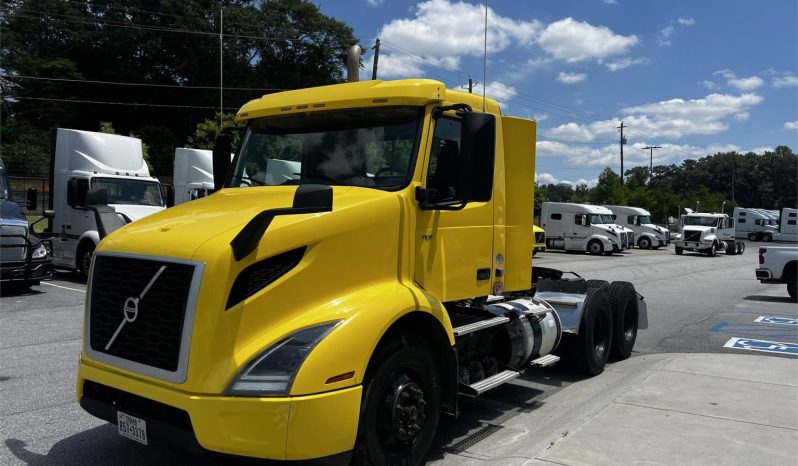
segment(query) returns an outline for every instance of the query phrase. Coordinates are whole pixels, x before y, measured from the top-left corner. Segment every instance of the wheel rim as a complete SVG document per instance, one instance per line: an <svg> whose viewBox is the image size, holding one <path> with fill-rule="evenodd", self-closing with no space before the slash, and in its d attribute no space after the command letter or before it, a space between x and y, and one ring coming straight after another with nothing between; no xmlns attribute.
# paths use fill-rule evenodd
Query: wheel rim
<svg viewBox="0 0 798 466"><path fill-rule="evenodd" d="M637 317L632 302L627 302L624 310L623 323L623 338L627 343L632 341L635 336L637 327Z"/></svg>
<svg viewBox="0 0 798 466"><path fill-rule="evenodd" d="M646 239L642 239L641 238L640 243L641 248L646 249L648 249L650 246L649 241Z"/></svg>
<svg viewBox="0 0 798 466"><path fill-rule="evenodd" d="M377 421L378 438L383 451L389 454L394 453L399 453L411 446L421 433L424 427L426 419L426 407L427 403L422 386L411 378L411 374L398 370L392 376L384 387L381 405Z"/></svg>
<svg viewBox="0 0 798 466"><path fill-rule="evenodd" d="M596 254L600 253L602 248L601 249L601 245L599 243L593 242L595 243L591 243L590 248L590 252Z"/></svg>

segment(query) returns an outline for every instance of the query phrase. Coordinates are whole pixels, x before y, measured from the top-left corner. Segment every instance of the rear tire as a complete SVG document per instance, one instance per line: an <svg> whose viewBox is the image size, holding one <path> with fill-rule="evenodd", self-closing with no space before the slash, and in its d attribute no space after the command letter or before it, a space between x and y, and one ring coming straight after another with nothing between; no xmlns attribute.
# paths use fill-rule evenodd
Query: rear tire
<svg viewBox="0 0 798 466"><path fill-rule="evenodd" d="M762 241L765 242L771 242L772 240L773 239L771 234L769 233L767 233L762 235Z"/></svg>
<svg viewBox="0 0 798 466"><path fill-rule="evenodd" d="M644 236L645 237L641 237L638 241L638 247L642 249L650 249L652 246L651 240L649 238Z"/></svg>
<svg viewBox="0 0 798 466"><path fill-rule="evenodd" d="M610 286L609 282L605 280L593 279L591 279L586 281L588 288L601 288Z"/></svg>
<svg viewBox="0 0 798 466"><path fill-rule="evenodd" d="M429 345L422 339L408 335L394 339L384 346L374 355L374 372L368 375L364 385L357 441L353 452L352 465L389 465L398 464L414 466L423 464L435 435L440 415L440 400L441 384L439 370Z"/></svg>
<svg viewBox="0 0 798 466"><path fill-rule="evenodd" d="M729 242L726 246L725 253L728 255L733 255L737 254L737 246L736 242Z"/></svg>
<svg viewBox="0 0 798 466"><path fill-rule="evenodd" d="M578 335L566 334L562 337L568 337L566 347L568 353L567 357L576 367L579 372L589 376L600 374L604 369L611 349L612 339L612 309L606 287L588 288L582 317L580 323Z"/></svg>
<svg viewBox="0 0 798 466"><path fill-rule="evenodd" d="M683 248L678 246L675 246L675 254L678 255L682 255L683 252Z"/></svg>
<svg viewBox="0 0 798 466"><path fill-rule="evenodd" d="M744 242L738 242L737 245L737 254L743 254L745 250L746 246Z"/></svg>
<svg viewBox="0 0 798 466"><path fill-rule="evenodd" d="M588 244L587 248L587 252L594 255L600 255L604 253L604 248L601 242L597 240L591 240Z"/></svg>
<svg viewBox="0 0 798 466"><path fill-rule="evenodd" d="M754 233L749 233L748 235L748 239L751 241L757 241L757 235Z"/></svg>
<svg viewBox="0 0 798 466"><path fill-rule="evenodd" d="M638 326L638 304L637 295L633 286L630 282L616 281L611 284L609 288L609 297L613 312L613 324L612 347L611 353L614 358L622 360L630 357L636 341Z"/></svg>
<svg viewBox="0 0 798 466"><path fill-rule="evenodd" d="M798 277L794 273L787 278L787 290L789 295L794 302L798 302L798 295L796 289L798 286Z"/></svg>

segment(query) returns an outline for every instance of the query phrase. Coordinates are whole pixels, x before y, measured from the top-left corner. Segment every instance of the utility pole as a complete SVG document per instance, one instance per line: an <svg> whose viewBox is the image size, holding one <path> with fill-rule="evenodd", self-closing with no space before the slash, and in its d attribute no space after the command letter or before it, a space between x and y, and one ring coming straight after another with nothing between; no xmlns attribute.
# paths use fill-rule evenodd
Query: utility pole
<svg viewBox="0 0 798 466"><path fill-rule="evenodd" d="M733 169L732 170L732 180L731 187L732 201L736 203L735 195L736 173L736 157L735 152L732 152Z"/></svg>
<svg viewBox="0 0 798 466"><path fill-rule="evenodd" d="M220 27L219 31L220 47L220 104L219 127L220 132L223 125L223 4L220 3Z"/></svg>
<svg viewBox="0 0 798 466"><path fill-rule="evenodd" d="M653 150L656 149L661 148L661 146L647 146L641 149L645 150L649 150L650 152L650 159L649 180L649 189L651 189L652 182L653 176Z"/></svg>
<svg viewBox="0 0 798 466"><path fill-rule="evenodd" d="M372 48L374 51L373 67L372 76L372 80L376 80L377 78L378 63L379 57L380 43L381 43L379 38L377 38L375 44Z"/></svg>
<svg viewBox="0 0 798 466"><path fill-rule="evenodd" d="M624 183L624 177L623 156L623 147L625 143L626 145L626 140L623 134L624 124L622 120L619 127L616 128L620 130L620 179L622 186Z"/></svg>
<svg viewBox="0 0 798 466"><path fill-rule="evenodd" d="M473 92L473 81L471 77L472 76L469 76L468 81L468 92L471 93Z"/></svg>

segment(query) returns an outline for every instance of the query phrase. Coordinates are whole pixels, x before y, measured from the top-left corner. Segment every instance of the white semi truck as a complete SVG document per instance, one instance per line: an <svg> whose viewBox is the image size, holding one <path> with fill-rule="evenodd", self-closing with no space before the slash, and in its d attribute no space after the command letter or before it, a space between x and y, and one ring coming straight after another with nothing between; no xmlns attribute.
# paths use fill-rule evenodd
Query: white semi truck
<svg viewBox="0 0 798 466"><path fill-rule="evenodd" d="M59 128L53 131L53 146L50 186L51 195L49 208L55 212L48 231L53 240L53 266L76 270L86 278L95 248L104 236L125 224L165 209L160 182L151 176L143 155L140 139L111 134Z"/></svg>
<svg viewBox="0 0 798 466"><path fill-rule="evenodd" d="M657 249L661 247L669 245L671 240L669 230L655 225L651 222L650 212L642 208L626 206L609 205L605 206L611 210L616 223L632 230L636 241L636 245L642 249Z"/></svg>
<svg viewBox="0 0 798 466"><path fill-rule="evenodd" d="M751 241L759 241L761 240L770 241L777 230L777 224L770 212L763 209L753 209L749 208L735 207L733 211L733 218L736 237L746 237Z"/></svg>
<svg viewBox="0 0 798 466"><path fill-rule="evenodd" d="M684 250L701 252L714 257L717 252L721 250L730 255L743 253L745 249L745 243L736 239L734 227L728 215L720 213L701 213L691 211L687 214L682 216L682 228L680 238L675 241L675 253L680 256Z"/></svg>
<svg viewBox="0 0 798 466"><path fill-rule="evenodd" d="M790 208L783 208L780 215L778 225L778 230L770 237L763 237L763 241L772 241L770 240L789 242L798 242L798 209Z"/></svg>
<svg viewBox="0 0 798 466"><path fill-rule="evenodd" d="M541 220L542 226L546 232L546 248L554 250L577 251L609 255L615 252L620 252L634 244L634 232L613 223L612 212L606 207L586 204L568 203L544 202L541 209Z"/></svg>

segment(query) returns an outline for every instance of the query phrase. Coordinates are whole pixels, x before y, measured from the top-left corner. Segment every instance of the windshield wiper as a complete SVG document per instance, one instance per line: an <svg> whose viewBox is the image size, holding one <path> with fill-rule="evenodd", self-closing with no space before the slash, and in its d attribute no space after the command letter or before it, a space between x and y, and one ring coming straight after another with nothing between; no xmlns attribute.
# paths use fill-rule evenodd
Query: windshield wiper
<svg viewBox="0 0 798 466"><path fill-rule="evenodd" d="M349 186L349 184L336 179L322 173L314 174L292 173L300 177L300 179L304 178L308 178L328 181L333 183L337 185Z"/></svg>
<svg viewBox="0 0 798 466"><path fill-rule="evenodd" d="M241 180L241 181L250 182L250 187L252 181L260 186L266 186L266 183L250 177L234 175L233 178Z"/></svg>

